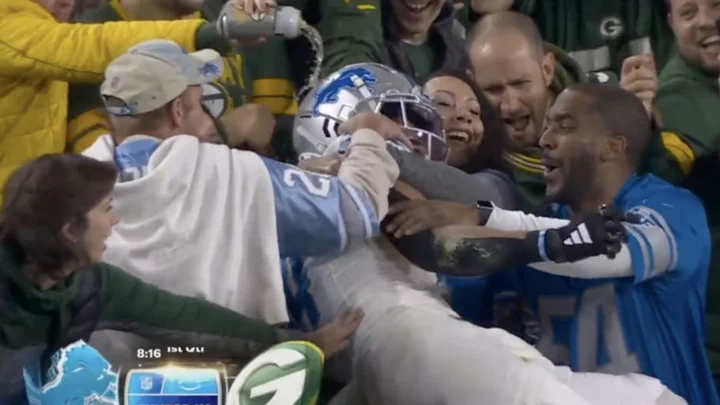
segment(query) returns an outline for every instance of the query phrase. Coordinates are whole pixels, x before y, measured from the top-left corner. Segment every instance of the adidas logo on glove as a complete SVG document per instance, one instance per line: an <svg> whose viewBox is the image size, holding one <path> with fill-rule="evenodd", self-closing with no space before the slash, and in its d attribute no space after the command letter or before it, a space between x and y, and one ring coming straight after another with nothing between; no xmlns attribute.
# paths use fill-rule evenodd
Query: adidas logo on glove
<svg viewBox="0 0 720 405"><path fill-rule="evenodd" d="M569 246L583 244L592 244L593 242L591 237L585 224L581 223L577 228L577 229L571 232L570 236L563 241L563 245Z"/></svg>

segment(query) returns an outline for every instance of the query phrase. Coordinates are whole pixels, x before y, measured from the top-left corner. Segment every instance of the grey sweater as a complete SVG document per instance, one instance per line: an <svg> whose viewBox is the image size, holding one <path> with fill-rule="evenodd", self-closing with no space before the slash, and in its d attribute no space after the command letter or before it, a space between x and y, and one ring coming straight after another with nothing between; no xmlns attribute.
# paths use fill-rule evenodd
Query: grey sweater
<svg viewBox="0 0 720 405"><path fill-rule="evenodd" d="M512 210L518 208L518 198L515 184L510 176L497 170L486 170L471 174L441 162L430 161L420 156L401 151L395 148L388 148L390 154L394 157L400 168L400 180L404 181L414 187L428 199L437 200L442 200L475 205L478 200L491 201L500 208Z"/></svg>

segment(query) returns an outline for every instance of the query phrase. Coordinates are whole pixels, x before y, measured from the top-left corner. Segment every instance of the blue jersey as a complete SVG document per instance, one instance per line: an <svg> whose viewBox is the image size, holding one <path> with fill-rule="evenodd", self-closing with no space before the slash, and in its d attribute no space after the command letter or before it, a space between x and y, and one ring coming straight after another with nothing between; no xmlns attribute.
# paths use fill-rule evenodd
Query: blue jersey
<svg viewBox="0 0 720 405"><path fill-rule="evenodd" d="M343 182L339 178L317 174L302 170L294 166L269 159L262 158L272 183L279 249L281 257L301 257L337 255L349 244L356 240L363 240L379 234L379 222L371 201L363 190ZM132 181L147 175L150 157L160 144L160 140L144 136L131 138L116 147L115 154L115 161L120 173L120 181Z"/></svg>
<svg viewBox="0 0 720 405"><path fill-rule="evenodd" d="M281 257L331 256L340 254L347 246L355 241L367 239L379 234L379 222L372 203L364 191L342 181L336 177L312 173L284 163L263 158L273 186L278 238Z"/></svg>
<svg viewBox="0 0 720 405"><path fill-rule="evenodd" d="M558 276L528 268L518 273L519 292L526 297L539 318L541 335L537 348L556 363L568 365L575 371L618 373L640 372L657 378L693 405L720 405L705 355L705 297L711 246L709 231L704 209L699 200L689 191L675 187L651 175L630 177L613 201L621 210L636 213L642 219L640 224L627 226L629 237L626 245L632 260L633 277L604 279L581 279ZM556 217L569 218L567 207L555 207Z"/></svg>

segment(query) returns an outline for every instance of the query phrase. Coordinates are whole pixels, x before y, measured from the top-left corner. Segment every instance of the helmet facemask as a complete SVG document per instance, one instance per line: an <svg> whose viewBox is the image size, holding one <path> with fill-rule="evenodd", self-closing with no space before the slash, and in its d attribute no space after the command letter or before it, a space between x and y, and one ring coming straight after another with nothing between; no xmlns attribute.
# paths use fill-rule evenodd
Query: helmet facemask
<svg viewBox="0 0 720 405"><path fill-rule="evenodd" d="M392 145L406 151L423 155L427 160L446 162L448 149L442 119L434 105L422 94L387 92L377 96L370 97L360 102L353 114L364 112L373 112L382 114L399 124L402 128L403 133L407 136L413 146L412 150L408 149L406 145L396 141L390 141Z"/></svg>

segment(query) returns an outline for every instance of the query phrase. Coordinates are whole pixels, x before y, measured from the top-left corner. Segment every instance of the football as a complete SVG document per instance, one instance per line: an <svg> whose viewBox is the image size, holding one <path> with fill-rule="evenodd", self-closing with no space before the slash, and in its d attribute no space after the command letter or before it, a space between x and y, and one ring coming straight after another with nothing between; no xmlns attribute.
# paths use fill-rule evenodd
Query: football
<svg viewBox="0 0 720 405"><path fill-rule="evenodd" d="M303 341L293 341L277 344L256 357L242 369L233 382L228 392L226 405L314 405L317 401L321 385L324 360L324 355L318 347L311 343Z"/></svg>

